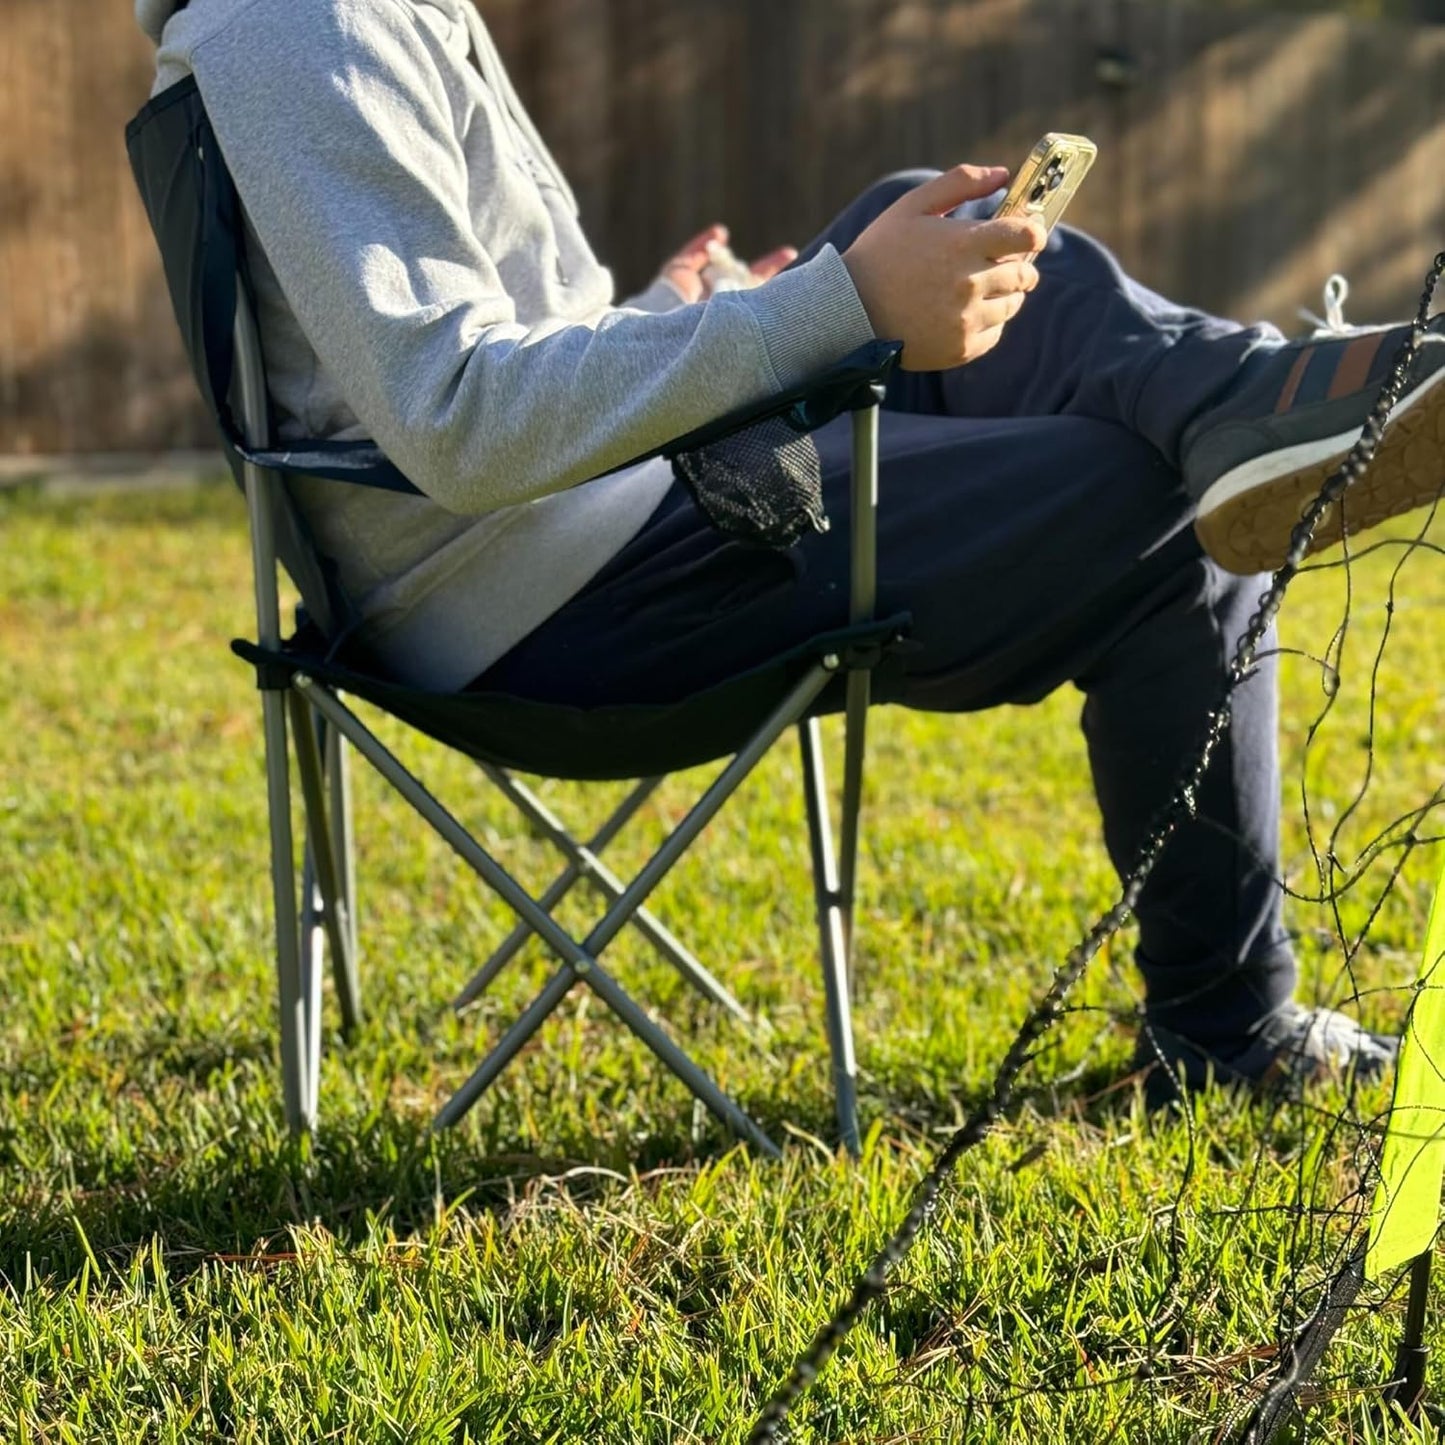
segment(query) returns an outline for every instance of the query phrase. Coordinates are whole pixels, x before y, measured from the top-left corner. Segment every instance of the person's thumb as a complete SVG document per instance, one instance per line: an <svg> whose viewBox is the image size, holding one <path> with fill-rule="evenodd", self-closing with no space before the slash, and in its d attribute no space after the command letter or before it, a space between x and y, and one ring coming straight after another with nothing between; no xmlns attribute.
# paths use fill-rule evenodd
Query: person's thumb
<svg viewBox="0 0 1445 1445"><path fill-rule="evenodd" d="M1009 173L1006 167L962 164L954 167L907 193L896 205L896 209L918 215L943 215L963 203L990 195L1008 180Z"/></svg>

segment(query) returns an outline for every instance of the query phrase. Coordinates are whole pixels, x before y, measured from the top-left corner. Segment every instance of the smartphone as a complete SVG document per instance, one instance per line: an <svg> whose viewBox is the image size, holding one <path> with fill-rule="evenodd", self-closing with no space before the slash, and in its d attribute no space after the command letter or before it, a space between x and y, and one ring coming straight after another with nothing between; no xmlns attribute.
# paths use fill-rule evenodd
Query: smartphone
<svg viewBox="0 0 1445 1445"><path fill-rule="evenodd" d="M995 214L1000 217L1022 214L1036 217L1051 232L1097 157L1097 145L1083 136L1050 132L1040 140L1016 174L1005 198Z"/></svg>

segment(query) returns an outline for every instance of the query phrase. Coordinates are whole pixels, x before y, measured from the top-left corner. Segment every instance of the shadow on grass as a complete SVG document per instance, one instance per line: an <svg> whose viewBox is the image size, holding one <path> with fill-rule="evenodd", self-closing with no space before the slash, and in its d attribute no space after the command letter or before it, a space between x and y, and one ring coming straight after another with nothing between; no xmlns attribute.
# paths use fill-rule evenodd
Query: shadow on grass
<svg viewBox="0 0 1445 1445"><path fill-rule="evenodd" d="M1054 1121L1063 1119L1102 1128L1131 1118L1138 1108L1141 1078L1116 1058L1091 1058L1057 1076L1040 1078L1029 1069L1016 1086L1000 1119L1006 1124L1021 1124L1032 1118ZM876 1081L861 1107L866 1119L880 1114L892 1124L943 1142L988 1096L987 1086L962 1091L938 1090L932 1080L916 1082L894 1069L880 1086Z"/></svg>
<svg viewBox="0 0 1445 1445"><path fill-rule="evenodd" d="M310 1140L289 1140L273 1120L259 1121L254 1132L169 1159L152 1156L124 1179L93 1181L12 1200L0 1233L0 1274L16 1285L28 1278L59 1282L76 1277L90 1258L123 1269L135 1252L157 1240L174 1274L182 1277L210 1261L286 1252L293 1227L322 1226L345 1247L359 1245L381 1221L402 1236L424 1229L443 1212L458 1208L505 1213L547 1181L565 1181L570 1196L583 1204L619 1181L628 1182L627 1163L589 1138L557 1139L554 1153L492 1149L461 1133L433 1134L425 1117L389 1114L323 1127ZM677 1138L674 1162L692 1156L685 1138Z"/></svg>
<svg viewBox="0 0 1445 1445"><path fill-rule="evenodd" d="M240 1128L218 1121L216 1134L189 1147L184 1138L156 1139L161 1149L118 1169L114 1148L85 1142L62 1147L66 1184L23 1191L0 1208L0 1278L19 1288L28 1279L60 1284L78 1277L89 1260L123 1270L139 1250L157 1243L176 1278L210 1262L287 1252L294 1228L319 1225L346 1247L358 1246L381 1226L403 1237L426 1230L445 1214L458 1210L506 1215L548 1189L565 1189L570 1204L585 1209L625 1186L722 1157L738 1143L710 1118L699 1132L686 1102L649 1120L649 1134L640 1141L619 1130L600 1133L580 1119L556 1128L542 1150L511 1134L514 1122L475 1116L453 1130L433 1132L428 1114L381 1106L364 1115L327 1121L308 1139L290 1139L273 1111ZM816 1110L790 1110L788 1099L740 1099L775 1140L788 1141L784 1123L825 1138L832 1118L828 1101L816 1098ZM236 1050L220 1046L168 1058L163 1070L214 1082L213 1070L236 1061ZM19 1140L0 1131L0 1158L15 1149Z"/></svg>
<svg viewBox="0 0 1445 1445"><path fill-rule="evenodd" d="M143 1090L158 1102L170 1095L161 1081L175 1078L209 1091L216 1108L152 1136L152 1148L120 1164L113 1141L55 1141L65 1169L64 1185L23 1191L0 1210L0 1276L17 1286L29 1278L59 1283L76 1278L90 1259L123 1270L139 1249L158 1243L174 1275L183 1276L211 1261L286 1253L294 1228L319 1225L346 1247L358 1246L381 1225L403 1237L426 1230L451 1210L507 1214L549 1189L565 1188L570 1204L585 1209L635 1181L717 1160L737 1143L715 1120L698 1121L685 1095L648 1115L644 1138L623 1129L598 1130L581 1114L552 1119L545 1148L538 1148L510 1109L476 1113L452 1131L432 1132L429 1113L384 1101L346 1117L327 1117L310 1139L288 1139L273 1102L256 1111L225 1095L250 1093L247 1073L274 1068L274 1041L261 1032L213 1042L160 1039L148 1053ZM943 1096L891 1072L865 1091L860 1112L863 1129L880 1119L887 1134L911 1134L934 1151L985 1095ZM1005 1113L1006 1123L1064 1116L1104 1126L1135 1108L1133 1087L1118 1087L1119 1072L1102 1061L1050 1086L1025 1088ZM782 1145L837 1138L832 1099L827 1089L794 1081L788 1090L739 1094L739 1103ZM28 1083L38 1090L57 1085L37 1074ZM0 1135L0 1156L19 1142ZM1033 1162L1026 1148L1016 1168Z"/></svg>

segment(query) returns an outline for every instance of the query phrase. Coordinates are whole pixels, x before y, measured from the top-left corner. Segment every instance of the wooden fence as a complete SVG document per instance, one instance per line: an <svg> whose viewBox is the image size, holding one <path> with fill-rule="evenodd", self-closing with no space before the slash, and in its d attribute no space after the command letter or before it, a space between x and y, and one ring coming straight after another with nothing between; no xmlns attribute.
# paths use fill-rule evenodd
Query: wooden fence
<svg viewBox="0 0 1445 1445"><path fill-rule="evenodd" d="M1101 160L1070 217L1111 243L1135 275L1171 296L1231 314L1269 317L1292 329L1332 269L1350 274L1354 319L1384 319L1412 308L1420 276L1445 238L1445 28L1353 22L1337 15L1271 17L1150 0L481 0L522 92L578 190L590 232L624 288L640 286L670 247L713 218L729 220L741 250L803 239L869 179L889 169L967 159L1014 164L1044 129L1083 130L1101 143ZM148 91L151 56L123 0L0 0L0 453L160 450L208 442L123 155L121 127Z"/></svg>

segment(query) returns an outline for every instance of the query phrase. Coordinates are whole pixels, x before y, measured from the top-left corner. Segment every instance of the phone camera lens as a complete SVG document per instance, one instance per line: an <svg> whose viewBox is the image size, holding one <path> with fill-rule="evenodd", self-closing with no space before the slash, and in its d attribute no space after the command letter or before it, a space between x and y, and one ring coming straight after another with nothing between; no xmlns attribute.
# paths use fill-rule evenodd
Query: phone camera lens
<svg viewBox="0 0 1445 1445"><path fill-rule="evenodd" d="M1050 191L1056 190L1062 184L1064 177L1062 171L1055 171L1049 177L1047 183L1047 189Z"/></svg>
<svg viewBox="0 0 1445 1445"><path fill-rule="evenodd" d="M1053 185L1040 180L1032 189L1029 194L1029 204L1038 205L1045 197Z"/></svg>

